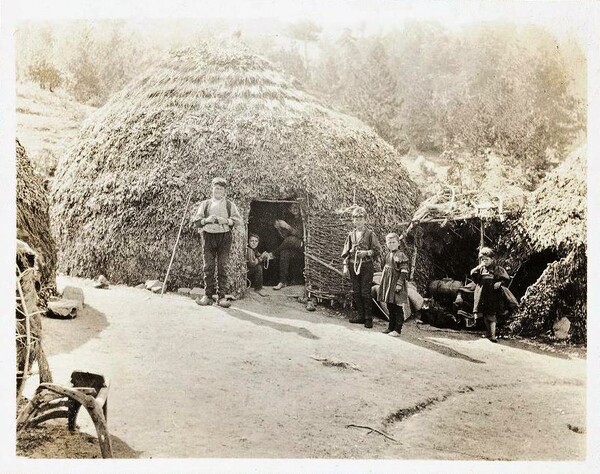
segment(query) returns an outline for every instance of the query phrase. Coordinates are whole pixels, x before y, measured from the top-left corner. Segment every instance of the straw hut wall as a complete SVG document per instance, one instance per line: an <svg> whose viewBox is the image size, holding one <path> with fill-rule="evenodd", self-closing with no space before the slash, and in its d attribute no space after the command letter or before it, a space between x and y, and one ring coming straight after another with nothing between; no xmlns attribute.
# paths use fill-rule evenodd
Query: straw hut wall
<svg viewBox="0 0 600 474"><path fill-rule="evenodd" d="M32 166L27 156L25 148L16 140L17 173L16 190L16 225L18 238L24 241L36 252L41 275L40 282L43 287L55 288L56 284L55 280L57 255L55 242L52 236L50 227L48 195L43 178L35 174Z"/></svg>
<svg viewBox="0 0 600 474"><path fill-rule="evenodd" d="M570 154L561 165L551 172L538 189L531 194L526 210L511 228L503 244L515 266L519 268L514 283L526 288L516 319L511 325L512 332L527 336L551 335L553 324L563 317L568 318L571 324L570 337L573 342L585 342L587 323L587 263L586 212L587 201L586 178L586 146L582 146Z"/></svg>
<svg viewBox="0 0 600 474"><path fill-rule="evenodd" d="M131 284L165 275L189 194L192 198L169 279L171 286L200 286L202 265L200 236L187 219L196 209L198 202L209 195L212 177L221 175L229 181L228 195L248 219L253 202L264 200L299 200L306 226L306 252L337 268L342 268L339 256L349 223L335 211L354 203L367 207L377 232L397 230L397 224L413 213L419 198L418 190L398 161L394 149L358 119L333 111L308 94L294 87L271 63L239 44L223 44L218 47L204 46L171 54L165 61L137 78L88 119L80 132L76 146L59 165L53 191L54 232L59 243L59 269L70 274L89 277L102 273L115 282ZM347 291L342 278L318 262L306 258L307 286L323 294ZM245 288L244 229L235 232L230 273L237 292Z"/></svg>

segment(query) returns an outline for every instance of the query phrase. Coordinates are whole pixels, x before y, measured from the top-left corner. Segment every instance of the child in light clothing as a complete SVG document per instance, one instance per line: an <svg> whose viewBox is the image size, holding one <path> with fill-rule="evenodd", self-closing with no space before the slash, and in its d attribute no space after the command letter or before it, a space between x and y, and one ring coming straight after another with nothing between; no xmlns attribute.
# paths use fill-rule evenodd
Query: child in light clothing
<svg viewBox="0 0 600 474"><path fill-rule="evenodd" d="M377 300L381 303L386 303L389 311L389 327L383 332L393 337L398 337L401 333L404 321L404 316L403 305L408 303L408 297L407 280L409 273L409 260L405 253L399 249L400 237L395 233L389 233L386 237L386 244L388 251L382 261L383 269L380 285L377 292ZM400 282L399 289L397 287Z"/></svg>

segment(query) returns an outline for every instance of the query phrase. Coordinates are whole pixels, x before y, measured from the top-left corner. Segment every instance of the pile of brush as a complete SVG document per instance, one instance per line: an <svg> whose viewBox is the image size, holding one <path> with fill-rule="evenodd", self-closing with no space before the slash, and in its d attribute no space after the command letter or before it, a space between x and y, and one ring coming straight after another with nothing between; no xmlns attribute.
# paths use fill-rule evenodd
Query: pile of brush
<svg viewBox="0 0 600 474"><path fill-rule="evenodd" d="M570 328L568 339L576 343L586 343L587 311L587 258L586 221L587 211L586 168L586 147L582 146L570 154L560 166L551 172L538 188L529 196L527 208L517 221L511 224L501 244L514 268L523 265L544 252L554 254L556 258L548 264L539 277L526 291L515 319L511 324L511 332L527 336L554 336L553 326L560 320L567 317Z"/></svg>

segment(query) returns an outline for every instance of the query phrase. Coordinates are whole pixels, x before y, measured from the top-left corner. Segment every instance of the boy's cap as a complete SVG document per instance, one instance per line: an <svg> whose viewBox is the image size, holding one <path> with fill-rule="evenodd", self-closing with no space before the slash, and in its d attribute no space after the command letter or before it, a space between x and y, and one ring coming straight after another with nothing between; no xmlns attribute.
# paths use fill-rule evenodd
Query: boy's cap
<svg viewBox="0 0 600 474"><path fill-rule="evenodd" d="M482 247L479 251L478 258L484 257L494 258L494 254L495 256L493 249L492 249L488 247Z"/></svg>
<svg viewBox="0 0 600 474"><path fill-rule="evenodd" d="M227 182L225 179L225 178L220 177L216 177L212 179L212 186L218 185L221 186L225 187L227 186Z"/></svg>
<svg viewBox="0 0 600 474"><path fill-rule="evenodd" d="M364 207L360 207L360 206L354 209L352 213L352 217L366 217L367 215L366 209Z"/></svg>

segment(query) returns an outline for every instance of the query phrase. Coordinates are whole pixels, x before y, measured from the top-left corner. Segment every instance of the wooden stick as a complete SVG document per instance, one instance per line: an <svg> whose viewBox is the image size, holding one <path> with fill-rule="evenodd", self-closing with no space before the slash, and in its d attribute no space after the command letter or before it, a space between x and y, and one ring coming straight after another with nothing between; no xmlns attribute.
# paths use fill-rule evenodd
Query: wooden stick
<svg viewBox="0 0 600 474"><path fill-rule="evenodd" d="M49 383L53 382L53 379L50 367L42 345L41 335L40 340L38 344L38 351L37 358L39 373L39 377L40 383Z"/></svg>
<svg viewBox="0 0 600 474"><path fill-rule="evenodd" d="M380 434L386 438L398 443L399 442L387 434L381 431L368 426L352 424L348 424L345 428L353 427L365 429L371 430L369 431L374 432Z"/></svg>
<svg viewBox="0 0 600 474"><path fill-rule="evenodd" d="M411 263L411 269L409 279L411 282L414 278L415 269L416 265L417 253L417 243L416 238L413 245L413 253Z"/></svg>
<svg viewBox="0 0 600 474"><path fill-rule="evenodd" d="M17 404L21 397L25 383L28 377L29 363L31 339L30 328L30 324L29 313L27 309L24 295L21 284L22 273L17 265L17 269L19 272L19 277L17 280L17 286L25 320L26 340L25 357L24 361L23 374L21 378L21 381L17 395Z"/></svg>
<svg viewBox="0 0 600 474"><path fill-rule="evenodd" d="M484 246L484 234L485 236L484 230L485 222L483 218L481 218L480 221L480 248Z"/></svg>
<svg viewBox="0 0 600 474"><path fill-rule="evenodd" d="M166 285L170 271L174 258L182 230L183 225L187 214L187 210L190 202L193 190L188 196L188 197L183 215L176 240L173 250L171 258L167 271L161 290L161 298L166 288Z"/></svg>
<svg viewBox="0 0 600 474"><path fill-rule="evenodd" d="M387 321L389 322L389 317L385 310L384 310L374 298L371 298L372 300L380 310L383 314Z"/></svg>
<svg viewBox="0 0 600 474"><path fill-rule="evenodd" d="M305 256L311 259L329 269L333 271L341 276L344 276L343 272L318 258L305 251Z"/></svg>

